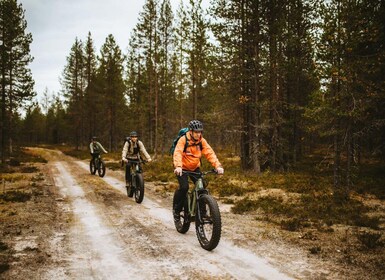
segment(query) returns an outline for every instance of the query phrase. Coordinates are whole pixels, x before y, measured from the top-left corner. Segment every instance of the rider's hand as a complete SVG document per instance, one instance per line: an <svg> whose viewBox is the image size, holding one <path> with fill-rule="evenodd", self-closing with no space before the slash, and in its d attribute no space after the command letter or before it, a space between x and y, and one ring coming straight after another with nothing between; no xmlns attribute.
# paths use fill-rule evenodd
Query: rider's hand
<svg viewBox="0 0 385 280"><path fill-rule="evenodd" d="M216 171L218 175L222 175L224 172L224 171L223 167L218 167L216 170Z"/></svg>
<svg viewBox="0 0 385 280"><path fill-rule="evenodd" d="M149 162L149 163L153 161L152 160L151 158L146 161Z"/></svg>
<svg viewBox="0 0 385 280"><path fill-rule="evenodd" d="M182 176L182 168L180 167L178 167L174 169L174 173L178 176Z"/></svg>
<svg viewBox="0 0 385 280"><path fill-rule="evenodd" d="M128 160L126 158L122 158L122 161L126 163L128 163Z"/></svg>

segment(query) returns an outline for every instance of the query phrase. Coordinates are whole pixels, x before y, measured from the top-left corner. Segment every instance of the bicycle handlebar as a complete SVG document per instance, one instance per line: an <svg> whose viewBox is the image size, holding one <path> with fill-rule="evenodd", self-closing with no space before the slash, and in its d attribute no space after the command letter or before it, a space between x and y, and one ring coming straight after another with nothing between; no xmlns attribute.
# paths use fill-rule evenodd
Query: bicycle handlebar
<svg viewBox="0 0 385 280"><path fill-rule="evenodd" d="M212 169L212 170L200 172L196 172L184 170L182 170L182 173L193 175L198 175L198 176L210 174L217 174L217 171L214 169Z"/></svg>

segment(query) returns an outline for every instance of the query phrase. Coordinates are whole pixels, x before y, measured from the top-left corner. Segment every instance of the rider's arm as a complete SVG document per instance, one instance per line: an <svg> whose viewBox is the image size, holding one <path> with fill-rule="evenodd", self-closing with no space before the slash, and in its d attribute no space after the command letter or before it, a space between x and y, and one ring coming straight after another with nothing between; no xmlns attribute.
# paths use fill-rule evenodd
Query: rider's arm
<svg viewBox="0 0 385 280"><path fill-rule="evenodd" d="M222 167L214 151L205 139L202 136L202 153L211 164L214 168Z"/></svg>
<svg viewBox="0 0 385 280"><path fill-rule="evenodd" d="M183 158L183 152L186 142L186 137L180 137L175 148L173 156L173 162L174 168L179 167L183 167L182 156Z"/></svg>
<svg viewBox="0 0 385 280"><path fill-rule="evenodd" d="M93 154L94 152L93 147L93 143L90 143L89 148L90 146L90 153Z"/></svg>
<svg viewBox="0 0 385 280"><path fill-rule="evenodd" d="M104 153L108 153L103 146L99 143L101 149Z"/></svg>
<svg viewBox="0 0 385 280"><path fill-rule="evenodd" d="M149 160L150 162L151 158L150 155L148 153L145 148L143 143L141 142L143 141L138 140L138 143L139 149L143 154L148 162Z"/></svg>
<svg viewBox="0 0 385 280"><path fill-rule="evenodd" d="M128 142L129 141L126 141L123 147L122 154L122 159L126 159L128 151L128 145L129 147Z"/></svg>

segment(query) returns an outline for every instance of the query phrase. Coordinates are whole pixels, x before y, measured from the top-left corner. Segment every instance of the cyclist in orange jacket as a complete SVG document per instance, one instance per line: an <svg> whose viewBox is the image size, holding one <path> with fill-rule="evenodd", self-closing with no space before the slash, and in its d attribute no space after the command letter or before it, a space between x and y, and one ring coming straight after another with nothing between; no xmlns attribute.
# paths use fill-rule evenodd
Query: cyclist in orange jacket
<svg viewBox="0 0 385 280"><path fill-rule="evenodd" d="M183 170L196 172L200 172L200 161L202 153L220 175L224 173L224 170L215 153L206 140L202 137L203 125L199 120L192 120L189 124L189 130L186 134L186 137L180 137L176 145L173 155L174 172L177 176L179 187L175 195L174 216L175 221L180 221L180 216L189 186L188 181L188 176L195 183L196 179L192 176L189 176L183 172ZM186 141L188 141L187 147L185 148Z"/></svg>

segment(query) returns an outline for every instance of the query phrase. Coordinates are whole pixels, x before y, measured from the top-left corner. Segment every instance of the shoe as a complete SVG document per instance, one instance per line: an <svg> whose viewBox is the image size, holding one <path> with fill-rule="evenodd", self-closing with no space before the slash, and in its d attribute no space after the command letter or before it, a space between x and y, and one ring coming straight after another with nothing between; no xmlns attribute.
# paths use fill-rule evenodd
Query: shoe
<svg viewBox="0 0 385 280"><path fill-rule="evenodd" d="M179 222L180 220L180 212L179 212L174 209L173 212L174 222Z"/></svg>

